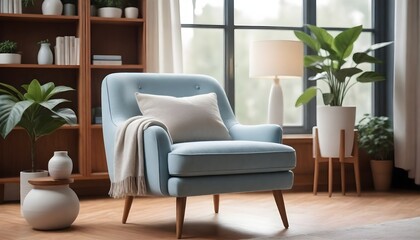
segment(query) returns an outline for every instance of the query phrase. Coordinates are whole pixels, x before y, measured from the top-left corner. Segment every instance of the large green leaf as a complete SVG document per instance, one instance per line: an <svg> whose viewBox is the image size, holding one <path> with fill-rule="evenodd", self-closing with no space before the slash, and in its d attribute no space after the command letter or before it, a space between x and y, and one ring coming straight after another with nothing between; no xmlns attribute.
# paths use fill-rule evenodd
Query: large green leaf
<svg viewBox="0 0 420 240"><path fill-rule="evenodd" d="M345 81L347 77L351 77L358 73L362 72L362 70L358 68L354 67L352 68L343 68L335 72L334 75L339 82L343 82Z"/></svg>
<svg viewBox="0 0 420 240"><path fill-rule="evenodd" d="M64 102L69 102L69 100L63 99L50 99L50 100L42 102L39 104L46 108L52 110L58 105Z"/></svg>
<svg viewBox="0 0 420 240"><path fill-rule="evenodd" d="M327 50L330 54L334 52L333 48L332 47L333 43L333 39L334 39L331 34L330 34L324 29L317 27L313 25L307 25L311 32L313 33L317 40L320 44L321 48Z"/></svg>
<svg viewBox="0 0 420 240"><path fill-rule="evenodd" d="M381 42L383 43L378 43L374 44L368 48L365 52L367 53L371 51L377 50L378 49L389 45L393 43L394 42Z"/></svg>
<svg viewBox="0 0 420 240"><path fill-rule="evenodd" d="M314 76L308 78L308 80L314 81L327 79L327 73L325 72L321 72L323 73L319 73Z"/></svg>
<svg viewBox="0 0 420 240"><path fill-rule="evenodd" d="M3 120L1 124L1 129L0 129L2 137L5 138L11 131L14 127L16 127L21 120L22 116L28 107L29 108L33 103L34 105L34 101L30 100L24 100L26 101L15 102L11 102L6 106L11 109L7 111L5 116L7 116L4 123Z"/></svg>
<svg viewBox="0 0 420 240"><path fill-rule="evenodd" d="M320 48L320 44L317 40L313 38L309 35L304 32L300 31L294 31L295 36L309 47L316 52L318 52Z"/></svg>
<svg viewBox="0 0 420 240"><path fill-rule="evenodd" d="M317 88L315 87L310 87L303 92L296 101L295 103L295 107L298 107L304 104L306 104L315 97L317 92Z"/></svg>
<svg viewBox="0 0 420 240"><path fill-rule="evenodd" d="M53 96L59 93L70 91L74 90L73 88L65 86L56 86L49 94L46 98L46 99L50 99Z"/></svg>
<svg viewBox="0 0 420 240"><path fill-rule="evenodd" d="M14 87L10 85L4 83L0 83L0 86L2 86L6 89L2 91L2 93L7 94L11 96L17 97L19 101L20 100L23 100L24 98L23 94L22 94Z"/></svg>
<svg viewBox="0 0 420 240"><path fill-rule="evenodd" d="M372 71L368 71L361 74L361 75L357 77L357 81L360 82L364 83L380 81L386 80L384 76Z"/></svg>
<svg viewBox="0 0 420 240"><path fill-rule="evenodd" d="M43 101L50 99L48 97L52 90L53 91L55 87L55 84L53 82L49 82L45 84L44 83L41 87L42 91L42 97Z"/></svg>
<svg viewBox="0 0 420 240"><path fill-rule="evenodd" d="M369 55L367 53L363 52L358 52L353 55L353 60L356 64L365 63L373 63L373 64L377 63L381 63L382 61L379 59Z"/></svg>
<svg viewBox="0 0 420 240"><path fill-rule="evenodd" d="M315 55L308 55L304 57L304 65L305 67L314 66L318 65L323 63L326 58L321 56Z"/></svg>
<svg viewBox="0 0 420 240"><path fill-rule="evenodd" d="M42 91L40 83L39 84L38 80L34 79L35 80L32 80L27 89L27 93L24 94L25 98L29 100L29 99L35 101L35 102L39 102L43 101L42 96Z"/></svg>
<svg viewBox="0 0 420 240"><path fill-rule="evenodd" d="M347 29L336 36L333 42L333 46L334 50L338 53L338 56L342 59L349 57L353 49L353 44L359 37L362 31L362 25L358 26Z"/></svg>

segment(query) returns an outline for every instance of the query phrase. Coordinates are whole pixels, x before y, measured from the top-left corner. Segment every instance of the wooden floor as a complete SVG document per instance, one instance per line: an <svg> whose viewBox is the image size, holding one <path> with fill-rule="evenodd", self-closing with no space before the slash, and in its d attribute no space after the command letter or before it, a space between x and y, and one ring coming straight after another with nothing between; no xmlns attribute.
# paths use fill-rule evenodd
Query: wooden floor
<svg viewBox="0 0 420 240"><path fill-rule="evenodd" d="M234 194L221 195L219 214L214 214L211 196L190 197L187 201L183 239L228 239L277 238L335 229L339 229L420 216L420 192L407 191L401 192L394 192L386 193L362 192L362 196L358 198L354 192L344 196L339 193L333 193L332 198L328 198L327 193L322 192L315 196L310 193L285 193L284 197L290 225L289 229L284 229L273 198L272 193ZM20 215L20 207L18 203L8 203L0 204L0 239L7 239L113 239L175 239L175 198L136 198L126 224L121 223L124 200L120 199L103 198L101 199L81 199L81 206L79 216L70 228L58 231L41 231L33 230Z"/></svg>

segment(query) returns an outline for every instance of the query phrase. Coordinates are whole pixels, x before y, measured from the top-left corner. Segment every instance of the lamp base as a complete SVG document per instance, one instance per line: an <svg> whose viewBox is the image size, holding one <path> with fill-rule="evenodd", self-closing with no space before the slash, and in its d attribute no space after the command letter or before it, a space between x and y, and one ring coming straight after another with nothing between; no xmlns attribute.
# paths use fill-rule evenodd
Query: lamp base
<svg viewBox="0 0 420 240"><path fill-rule="evenodd" d="M273 124L279 124L277 125L283 126L283 94L279 79L275 78L273 83L271 87L268 106L268 123Z"/></svg>

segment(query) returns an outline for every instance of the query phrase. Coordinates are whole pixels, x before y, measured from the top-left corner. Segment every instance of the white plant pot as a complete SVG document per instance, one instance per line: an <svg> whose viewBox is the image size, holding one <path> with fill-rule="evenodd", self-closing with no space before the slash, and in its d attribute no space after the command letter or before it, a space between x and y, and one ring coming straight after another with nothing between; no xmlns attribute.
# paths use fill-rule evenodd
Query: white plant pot
<svg viewBox="0 0 420 240"><path fill-rule="evenodd" d="M44 0L42 4L42 14L45 15L62 15L63 7L63 5L61 1L59 0Z"/></svg>
<svg viewBox="0 0 420 240"><path fill-rule="evenodd" d="M24 201L22 208L22 213L27 222L35 229L44 230L51 230L67 228L74 222L78 215L80 206L78 197L72 189L68 185L44 186L35 186L28 194Z"/></svg>
<svg viewBox="0 0 420 240"><path fill-rule="evenodd" d="M68 155L68 151L55 151L53 157L49 160L48 165L48 169L50 176L54 179L66 179L70 178L73 166L72 160L71 159Z"/></svg>
<svg viewBox="0 0 420 240"><path fill-rule="evenodd" d="M124 10L125 18L138 18L138 14L139 12L138 8L134 7L126 7Z"/></svg>
<svg viewBox="0 0 420 240"><path fill-rule="evenodd" d="M16 53L0 53L0 64L20 64L21 62L21 55Z"/></svg>
<svg viewBox="0 0 420 240"><path fill-rule="evenodd" d="M102 7L97 10L98 14L99 17L110 18L121 18L122 14L122 9L113 7Z"/></svg>
<svg viewBox="0 0 420 240"><path fill-rule="evenodd" d="M356 107L348 107L326 106L317 106L317 121L318 135L320 148L320 152L322 157L339 157L340 139L340 134L341 128L345 130L345 157L351 156L353 145L354 137L355 119Z"/></svg>
<svg viewBox="0 0 420 240"><path fill-rule="evenodd" d="M33 187L29 182L28 184L28 180L35 178L43 177L47 177L48 175L48 171L44 170L40 171L34 172L25 171L21 171L20 174L20 199L21 207L23 203L25 198L29 192L29 191L33 189Z"/></svg>

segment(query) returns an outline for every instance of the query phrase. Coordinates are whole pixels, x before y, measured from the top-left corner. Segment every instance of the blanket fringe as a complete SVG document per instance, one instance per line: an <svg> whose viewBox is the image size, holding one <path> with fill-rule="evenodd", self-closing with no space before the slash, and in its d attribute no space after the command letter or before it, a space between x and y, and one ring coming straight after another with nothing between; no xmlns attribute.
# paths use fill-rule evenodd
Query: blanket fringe
<svg viewBox="0 0 420 240"><path fill-rule="evenodd" d="M111 186L110 188L109 195L114 198L123 198L127 196L142 196L146 195L147 191L146 186L146 182L144 177L131 177L133 176L125 178L123 181L112 183L114 182L111 182Z"/></svg>

